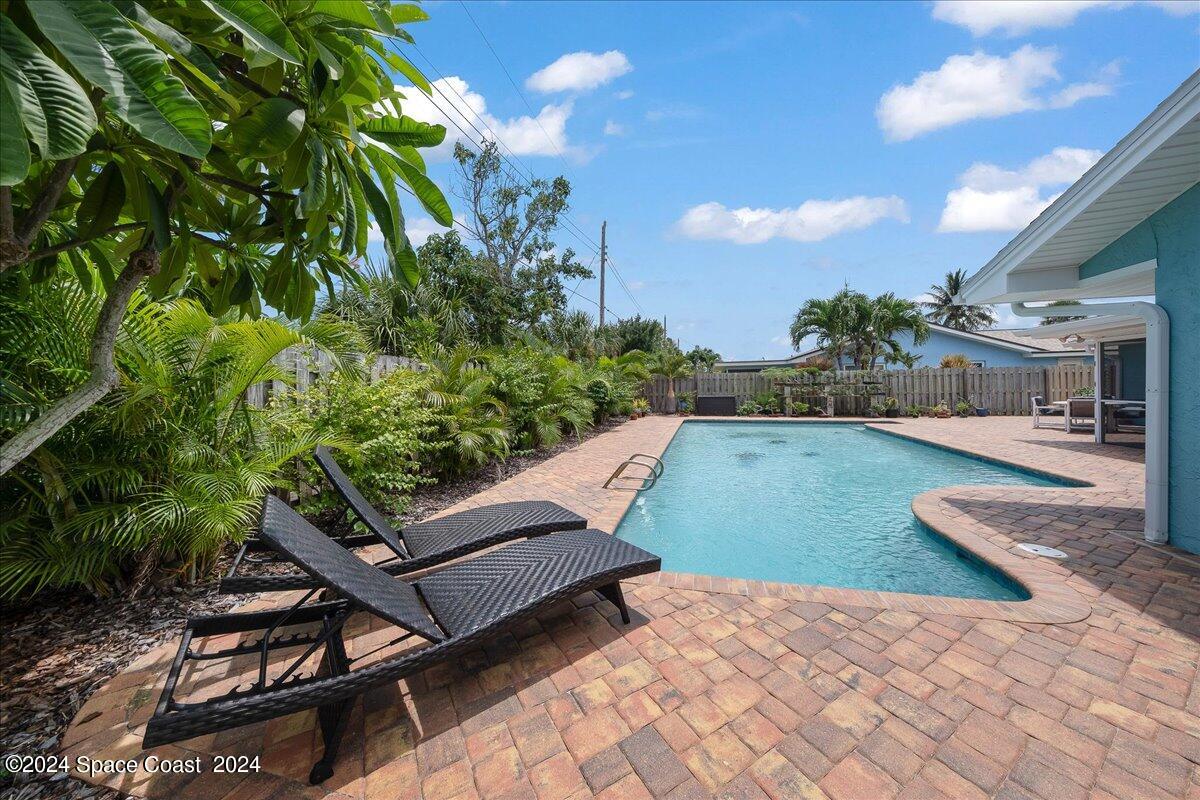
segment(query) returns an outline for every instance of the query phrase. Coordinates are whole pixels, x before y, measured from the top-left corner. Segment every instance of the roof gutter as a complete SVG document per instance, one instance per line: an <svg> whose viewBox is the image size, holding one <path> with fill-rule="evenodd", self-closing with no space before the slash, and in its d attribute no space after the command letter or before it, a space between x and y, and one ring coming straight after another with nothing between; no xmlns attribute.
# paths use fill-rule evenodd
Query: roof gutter
<svg viewBox="0 0 1200 800"><path fill-rule="evenodd" d="M1132 301L1057 307L1030 307L1021 302L1011 303L1012 312L1019 317L1054 317L1077 316L1081 313L1100 316L1138 316L1146 323L1146 386L1145 507L1145 541L1162 544L1168 541L1169 348L1169 319L1164 309L1157 304L1141 301ZM1100 392L1096 391L1095 419L1100 426L1103 419ZM1098 347L1095 359L1095 373L1099 384L1102 356Z"/></svg>

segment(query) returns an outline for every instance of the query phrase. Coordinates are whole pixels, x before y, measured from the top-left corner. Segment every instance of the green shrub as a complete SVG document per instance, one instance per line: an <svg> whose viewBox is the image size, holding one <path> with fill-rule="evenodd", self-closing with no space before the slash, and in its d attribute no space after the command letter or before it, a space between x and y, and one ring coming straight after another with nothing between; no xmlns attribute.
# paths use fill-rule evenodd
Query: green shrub
<svg viewBox="0 0 1200 800"><path fill-rule="evenodd" d="M773 392L767 391L756 394L752 401L760 408L760 413L769 414L778 413L779 409L779 399Z"/></svg>
<svg viewBox="0 0 1200 800"><path fill-rule="evenodd" d="M344 448L336 454L339 463L353 482L373 505L392 513L403 513L409 496L419 485L436 482L436 475L422 473L423 465L435 461L450 445L439 437L443 426L438 411L424 405L430 381L425 375L407 370L396 370L370 384L334 375L306 393L289 395L280 403L277 424L290 429L309 428L324 437L344 443ZM301 501L302 511L311 512L341 505L335 493L327 490ZM309 482L324 487L322 474L307 458L305 474Z"/></svg>
<svg viewBox="0 0 1200 800"><path fill-rule="evenodd" d="M803 402L794 402L792 405L793 414L802 416L810 414L812 410L810 404Z"/></svg>
<svg viewBox="0 0 1200 800"><path fill-rule="evenodd" d="M918 418L922 416L923 410L921 406L914 404L907 407L905 412L907 416L914 418Z"/></svg>
<svg viewBox="0 0 1200 800"><path fill-rule="evenodd" d="M752 416L760 413L759 407L753 400L743 401L737 408L735 413L739 416Z"/></svg>
<svg viewBox="0 0 1200 800"><path fill-rule="evenodd" d="M321 318L297 329L273 320L214 319L194 300L156 303L135 292L118 337L116 357L119 387L40 447L1 482L0 501L6 512L0 531L0 595L9 598L51 588L84 588L98 595L131 585L134 589L161 568L189 576L208 570L222 545L245 536L255 522L263 493L286 482L283 474L289 462L327 439L311 428L297 429L275 424L276 408L254 409L246 401L246 389L257 382L288 379L272 359L290 345L319 346L351 375L356 371L348 357L362 344L351 327ZM24 298L4 291L0 307L0 436L7 436L87 376L87 341L79 332L93 329L102 297L84 291L74 279L49 281L32 287Z"/></svg>
<svg viewBox="0 0 1200 800"><path fill-rule="evenodd" d="M496 395L507 409L507 426L518 448L529 449L557 444L567 432L577 436L592 424L595 405L588 392L588 380L581 366L561 356L554 356L529 348L517 348L486 355L489 369L494 378Z"/></svg>

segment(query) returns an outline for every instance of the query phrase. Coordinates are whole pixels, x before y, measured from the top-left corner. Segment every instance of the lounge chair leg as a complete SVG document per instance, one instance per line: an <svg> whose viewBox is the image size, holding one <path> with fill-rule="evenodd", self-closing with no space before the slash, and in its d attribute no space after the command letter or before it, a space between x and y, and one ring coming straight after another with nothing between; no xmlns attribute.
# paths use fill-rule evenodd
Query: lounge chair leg
<svg viewBox="0 0 1200 800"><path fill-rule="evenodd" d="M324 753L311 769L309 779L310 784L317 785L331 777L342 738L356 699L352 698L318 707L318 717L324 742ZM325 655L325 664L331 677L348 673L349 667L341 631L331 637L326 646Z"/></svg>
<svg viewBox="0 0 1200 800"><path fill-rule="evenodd" d="M598 589L597 591L616 606L620 612L622 620L624 624L629 624L631 620L623 595L619 582L614 582Z"/></svg>

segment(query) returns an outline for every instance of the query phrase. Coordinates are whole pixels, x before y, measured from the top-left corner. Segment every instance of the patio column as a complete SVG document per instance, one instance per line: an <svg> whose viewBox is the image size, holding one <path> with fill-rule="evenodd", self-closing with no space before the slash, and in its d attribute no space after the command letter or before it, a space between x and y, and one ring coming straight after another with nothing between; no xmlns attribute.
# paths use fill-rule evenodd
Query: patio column
<svg viewBox="0 0 1200 800"><path fill-rule="evenodd" d="M1097 339L1095 343L1094 364L1094 436L1096 443L1105 443L1105 431L1104 408L1102 401L1103 371L1103 339Z"/></svg>

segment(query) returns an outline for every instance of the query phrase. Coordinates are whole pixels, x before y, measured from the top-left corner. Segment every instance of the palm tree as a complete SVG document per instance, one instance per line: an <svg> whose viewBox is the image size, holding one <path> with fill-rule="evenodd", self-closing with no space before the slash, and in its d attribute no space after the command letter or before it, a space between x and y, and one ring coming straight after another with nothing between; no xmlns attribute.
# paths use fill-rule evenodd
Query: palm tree
<svg viewBox="0 0 1200 800"><path fill-rule="evenodd" d="M929 329L916 304L888 292L873 299L861 292L845 288L829 299L811 299L798 311L790 330L793 344L798 350L806 337L816 335L818 345L838 364L847 355L858 369L873 369L880 357L891 355L897 361L904 350L896 338L902 334L909 333L916 345L928 340Z"/></svg>
<svg viewBox="0 0 1200 800"><path fill-rule="evenodd" d="M974 331L992 326L997 320L991 305L955 305L952 300L961 290L966 277L965 271L960 269L947 273L944 285L932 284L929 291L931 299L920 304L927 309L926 319L941 325L964 331Z"/></svg>
<svg viewBox="0 0 1200 800"><path fill-rule="evenodd" d="M889 292L874 298L871 302L871 316L868 331L869 346L865 368L874 370L879 356L885 356L903 362L902 355L908 355L895 337L906 333L910 335L914 345L922 344L929 339L930 330L917 305L911 301L900 298Z"/></svg>
<svg viewBox="0 0 1200 800"><path fill-rule="evenodd" d="M838 366L845 352L854 350L853 332L855 327L854 318L862 315L854 311L859 304L859 299L866 300L865 295L845 288L832 298L807 300L797 313L789 331L794 349L800 350L804 339L815 335L817 344Z"/></svg>
<svg viewBox="0 0 1200 800"><path fill-rule="evenodd" d="M692 366L684 355L676 351L661 350L653 354L648 366L652 375L665 378L667 382L666 412L673 415L677 409L677 403L674 384L675 380L689 377L692 373Z"/></svg>
<svg viewBox="0 0 1200 800"><path fill-rule="evenodd" d="M1048 316L1043 318L1038 322L1039 326L1044 326L1061 322L1085 319L1087 316ZM1077 300L1057 300L1048 304L1047 307L1063 307L1078 306L1083 305Z"/></svg>

